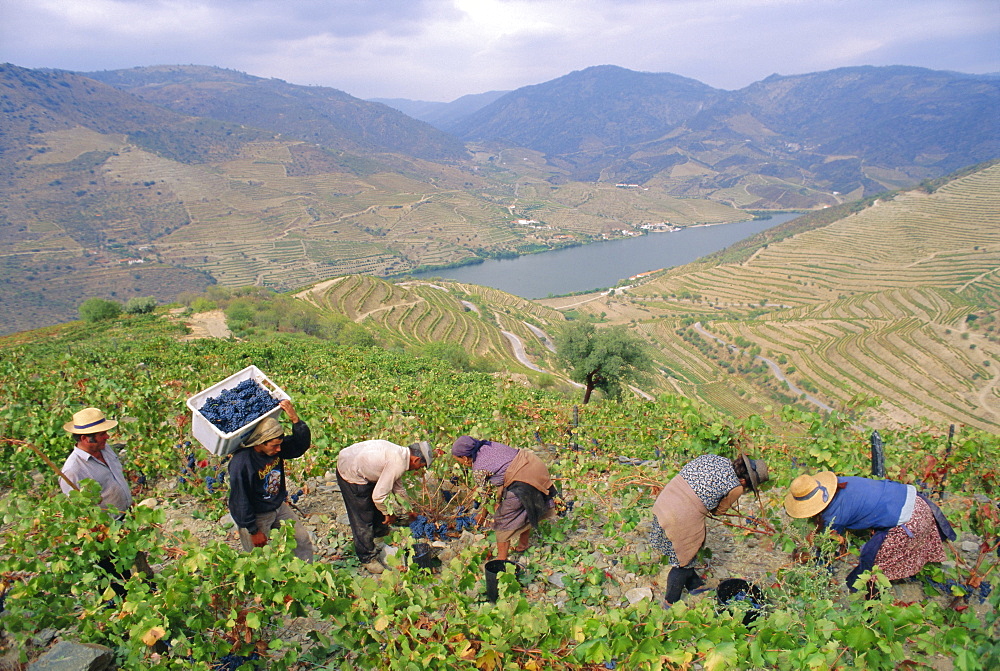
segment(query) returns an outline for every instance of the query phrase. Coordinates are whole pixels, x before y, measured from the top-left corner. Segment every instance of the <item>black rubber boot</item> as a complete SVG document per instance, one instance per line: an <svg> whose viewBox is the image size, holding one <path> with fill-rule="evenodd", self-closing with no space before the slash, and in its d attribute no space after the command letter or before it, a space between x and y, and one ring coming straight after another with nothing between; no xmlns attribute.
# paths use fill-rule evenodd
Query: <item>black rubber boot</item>
<svg viewBox="0 0 1000 671"><path fill-rule="evenodd" d="M665 597L665 601L668 605L674 603L680 599L683 590L689 581L691 576L696 574L693 569L687 568L673 567L668 575Z"/></svg>
<svg viewBox="0 0 1000 671"><path fill-rule="evenodd" d="M689 570L690 574L685 585L689 592L692 592L701 587L706 583L693 568Z"/></svg>

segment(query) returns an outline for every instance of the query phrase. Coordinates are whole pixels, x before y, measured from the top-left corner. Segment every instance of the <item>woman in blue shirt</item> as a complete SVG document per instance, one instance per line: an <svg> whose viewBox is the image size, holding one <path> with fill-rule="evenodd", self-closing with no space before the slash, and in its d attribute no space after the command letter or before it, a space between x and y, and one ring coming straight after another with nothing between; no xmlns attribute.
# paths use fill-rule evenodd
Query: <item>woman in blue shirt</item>
<svg viewBox="0 0 1000 671"><path fill-rule="evenodd" d="M828 527L837 532L871 530L876 532L863 547L859 564L846 578L849 589L856 591L855 582L859 575L877 564L889 580L906 578L916 574L926 563L944 561L942 541L945 537L954 538L954 533L936 505L917 492L914 486L888 480L874 480L858 477L839 477L830 470L811 475L802 475L793 480L784 502L785 509L792 518L812 518L818 529Z"/></svg>

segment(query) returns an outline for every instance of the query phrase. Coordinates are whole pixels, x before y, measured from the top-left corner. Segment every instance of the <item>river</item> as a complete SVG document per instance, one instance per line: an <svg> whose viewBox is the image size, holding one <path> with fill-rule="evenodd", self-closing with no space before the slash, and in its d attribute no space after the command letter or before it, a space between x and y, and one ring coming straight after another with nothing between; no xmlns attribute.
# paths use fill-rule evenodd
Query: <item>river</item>
<svg viewBox="0 0 1000 671"><path fill-rule="evenodd" d="M652 233L635 237L579 246L503 260L488 260L480 264L416 273L413 277L424 279L437 277L495 288L528 299L541 298L615 286L621 280L645 272L686 264L801 215L797 213L775 215L770 219L704 226L695 226L669 233Z"/></svg>

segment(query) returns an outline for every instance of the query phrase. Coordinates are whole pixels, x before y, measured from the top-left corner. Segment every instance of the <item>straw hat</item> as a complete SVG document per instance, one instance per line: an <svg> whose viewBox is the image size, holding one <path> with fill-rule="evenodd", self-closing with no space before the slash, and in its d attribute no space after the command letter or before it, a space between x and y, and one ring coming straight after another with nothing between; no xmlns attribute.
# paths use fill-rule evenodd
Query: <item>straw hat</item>
<svg viewBox="0 0 1000 671"><path fill-rule="evenodd" d="M756 492L760 485L768 481L769 477L767 464L762 460L753 460L748 458L745 454L741 454L744 463L750 478L750 488Z"/></svg>
<svg viewBox="0 0 1000 671"><path fill-rule="evenodd" d="M801 475L793 480L784 501L784 505L788 515L794 518L805 518L810 517L824 510L831 502L836 492L838 482L836 474L831 471L824 471L813 475Z"/></svg>
<svg viewBox="0 0 1000 671"><path fill-rule="evenodd" d="M83 435L95 434L110 430L118 425L118 421L108 420L103 412L95 408L86 408L73 414L73 420L64 425L64 430L72 434Z"/></svg>

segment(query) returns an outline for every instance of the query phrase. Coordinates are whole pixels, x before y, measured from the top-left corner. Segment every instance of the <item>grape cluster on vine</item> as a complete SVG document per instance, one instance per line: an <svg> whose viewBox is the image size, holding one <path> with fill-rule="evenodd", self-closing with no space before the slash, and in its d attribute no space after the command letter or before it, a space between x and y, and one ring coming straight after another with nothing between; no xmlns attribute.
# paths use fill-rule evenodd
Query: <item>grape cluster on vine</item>
<svg viewBox="0 0 1000 671"><path fill-rule="evenodd" d="M250 655L246 656L236 654L232 654L221 657L218 661L213 664L212 671L234 671L246 663L260 659L260 655L255 652Z"/></svg>
<svg viewBox="0 0 1000 671"><path fill-rule="evenodd" d="M224 390L217 396L207 398L199 410L202 415L221 431L227 434L232 433L247 425L276 407L279 402L261 385L253 379L245 379L233 388Z"/></svg>
<svg viewBox="0 0 1000 671"><path fill-rule="evenodd" d="M190 477L193 482L197 482L201 477L200 473L211 466L207 459L197 460L195 453L188 453L185 457L185 466L177 480L180 485L185 485ZM224 465L219 464L212 473L204 477L203 482L209 495L216 493L216 487L225 486L226 470ZM175 445L176 449L183 449L190 448L192 442L186 441Z"/></svg>
<svg viewBox="0 0 1000 671"><path fill-rule="evenodd" d="M439 539L444 540L447 534L448 528L446 523L436 525L432 522L424 515L419 515L415 520L410 523L409 527L414 538L426 538L432 541L436 535Z"/></svg>
<svg viewBox="0 0 1000 671"><path fill-rule="evenodd" d="M984 603L992 591L992 587L991 583L984 581L977 587L974 588L950 578L943 582L939 582L927 577L922 577L923 582L937 589L947 595L954 595L953 587L965 593L966 600L970 597L978 597L980 604Z"/></svg>
<svg viewBox="0 0 1000 671"><path fill-rule="evenodd" d="M459 533L462 532L464 528L475 529L476 526L476 522L474 517L470 515L456 516L455 531Z"/></svg>

